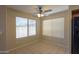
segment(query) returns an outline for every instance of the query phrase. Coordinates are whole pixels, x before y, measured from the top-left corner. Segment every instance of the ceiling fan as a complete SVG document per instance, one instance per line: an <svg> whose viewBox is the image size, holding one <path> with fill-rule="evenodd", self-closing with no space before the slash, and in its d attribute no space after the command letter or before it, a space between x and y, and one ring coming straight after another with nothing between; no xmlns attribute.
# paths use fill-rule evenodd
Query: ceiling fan
<svg viewBox="0 0 79 59"><path fill-rule="evenodd" d="M46 16L47 11L48 12L51 12L53 10L51 9L44 10L43 6L41 5L39 5L38 7L37 5L36 12L32 14L35 16L36 16L40 18L41 17Z"/></svg>

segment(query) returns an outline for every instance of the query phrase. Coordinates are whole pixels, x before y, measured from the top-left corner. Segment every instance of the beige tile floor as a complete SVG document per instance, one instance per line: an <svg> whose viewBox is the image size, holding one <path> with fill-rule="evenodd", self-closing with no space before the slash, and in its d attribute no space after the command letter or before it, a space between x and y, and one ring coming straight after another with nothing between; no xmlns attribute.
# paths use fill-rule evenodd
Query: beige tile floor
<svg viewBox="0 0 79 59"><path fill-rule="evenodd" d="M18 49L12 52L15 52L17 54L64 54L64 48L57 46L53 44L51 44L49 43L51 42L47 43L43 41L41 41L36 43L23 47Z"/></svg>

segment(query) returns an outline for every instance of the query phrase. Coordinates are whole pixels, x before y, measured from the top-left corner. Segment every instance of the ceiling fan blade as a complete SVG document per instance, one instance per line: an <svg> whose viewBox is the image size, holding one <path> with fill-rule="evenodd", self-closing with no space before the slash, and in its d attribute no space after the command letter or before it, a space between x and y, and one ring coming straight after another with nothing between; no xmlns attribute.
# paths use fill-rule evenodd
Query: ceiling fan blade
<svg viewBox="0 0 79 59"><path fill-rule="evenodd" d="M45 10L44 13L47 12L51 12L53 10L51 9L47 10Z"/></svg>

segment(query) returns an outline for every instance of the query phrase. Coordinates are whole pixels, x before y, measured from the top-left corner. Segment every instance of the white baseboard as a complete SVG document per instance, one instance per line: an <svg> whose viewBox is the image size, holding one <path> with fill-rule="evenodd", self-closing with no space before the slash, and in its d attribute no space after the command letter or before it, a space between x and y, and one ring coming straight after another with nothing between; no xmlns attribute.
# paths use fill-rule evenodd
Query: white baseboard
<svg viewBox="0 0 79 59"><path fill-rule="evenodd" d="M0 54L4 54L9 53L9 51L0 51Z"/></svg>

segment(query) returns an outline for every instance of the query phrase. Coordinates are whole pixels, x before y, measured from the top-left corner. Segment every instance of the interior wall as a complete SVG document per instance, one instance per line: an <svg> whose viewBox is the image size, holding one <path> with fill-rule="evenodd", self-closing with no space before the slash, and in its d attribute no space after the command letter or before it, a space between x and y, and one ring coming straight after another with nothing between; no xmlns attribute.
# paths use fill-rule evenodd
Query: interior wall
<svg viewBox="0 0 79 59"><path fill-rule="evenodd" d="M70 5L70 9L71 11L74 10L79 9L79 5Z"/></svg>
<svg viewBox="0 0 79 59"><path fill-rule="evenodd" d="M12 50L13 49L21 46L27 44L27 45L38 41L40 37L39 38L40 34L40 20L39 19L34 17L29 14L18 11L13 9L7 8L7 13L6 26L6 34L7 46L7 50ZM35 19L37 22L37 30L36 34L38 34L36 36L32 36L18 39L17 41L16 36L16 16L27 18Z"/></svg>
<svg viewBox="0 0 79 59"><path fill-rule="evenodd" d="M54 19L59 18L63 18L64 16L64 39L63 40L59 38L46 36L43 35L43 39L48 40L52 41L51 42L56 44L60 46L65 48L65 53L71 53L71 47L70 43L71 45L70 36L71 38L70 32L71 34L70 27L70 23L71 25L70 21L71 23L70 18L70 14L69 10L61 12L54 14L53 14L49 16L44 18L44 20Z"/></svg>
<svg viewBox="0 0 79 59"><path fill-rule="evenodd" d="M0 37L0 53L6 50L6 37L5 32L6 34L6 28L5 30L6 26L5 28L6 20L6 8L4 6L0 6L0 34L1 32Z"/></svg>

